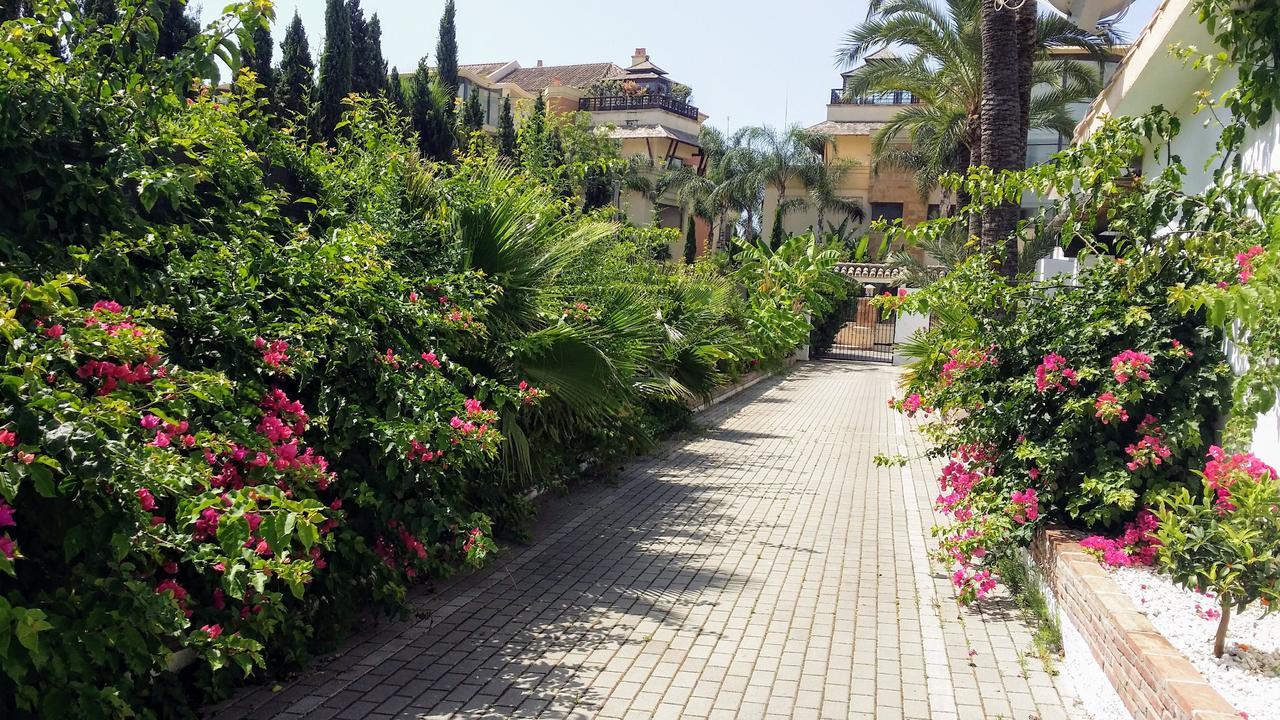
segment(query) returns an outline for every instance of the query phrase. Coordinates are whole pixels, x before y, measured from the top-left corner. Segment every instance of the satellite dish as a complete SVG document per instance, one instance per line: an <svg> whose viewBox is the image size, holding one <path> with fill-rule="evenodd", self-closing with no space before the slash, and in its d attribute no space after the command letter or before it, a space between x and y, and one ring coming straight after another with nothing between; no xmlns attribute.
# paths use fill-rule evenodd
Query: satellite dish
<svg viewBox="0 0 1280 720"><path fill-rule="evenodd" d="M1072 20L1081 28L1092 31L1097 29L1100 22L1123 13L1132 4L1133 0L1046 0L1049 5Z"/></svg>

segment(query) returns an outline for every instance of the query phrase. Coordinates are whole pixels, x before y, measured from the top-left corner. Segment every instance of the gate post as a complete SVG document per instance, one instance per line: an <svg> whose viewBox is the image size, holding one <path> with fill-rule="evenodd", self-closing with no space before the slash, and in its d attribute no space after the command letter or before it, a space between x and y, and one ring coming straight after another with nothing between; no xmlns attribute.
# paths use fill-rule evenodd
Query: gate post
<svg viewBox="0 0 1280 720"><path fill-rule="evenodd" d="M794 362L802 362L810 360L810 346L807 341L805 344L798 346L792 358ZM810 312L805 313L806 324L812 329L812 317Z"/></svg>
<svg viewBox="0 0 1280 720"><path fill-rule="evenodd" d="M917 331L929 327L929 316L911 313L900 313L897 317L894 336L894 344L893 365L904 365L908 360L896 352L897 347L907 341ZM908 294L919 289L911 288L906 290Z"/></svg>

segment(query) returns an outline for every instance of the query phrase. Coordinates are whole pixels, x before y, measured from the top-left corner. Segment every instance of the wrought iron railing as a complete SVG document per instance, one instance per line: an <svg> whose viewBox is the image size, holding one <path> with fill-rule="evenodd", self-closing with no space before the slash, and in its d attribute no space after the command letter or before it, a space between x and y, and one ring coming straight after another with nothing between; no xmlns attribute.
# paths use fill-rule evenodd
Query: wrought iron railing
<svg viewBox="0 0 1280 720"><path fill-rule="evenodd" d="M922 101L909 91L889 91L856 96L846 96L844 88L836 88L831 90L830 104L835 105L843 104L862 105L903 105L918 104Z"/></svg>
<svg viewBox="0 0 1280 720"><path fill-rule="evenodd" d="M696 121L699 116L699 109L671 96L658 94L646 95L627 95L592 97L581 98L579 102L579 110L591 112L624 111L654 109L664 110Z"/></svg>

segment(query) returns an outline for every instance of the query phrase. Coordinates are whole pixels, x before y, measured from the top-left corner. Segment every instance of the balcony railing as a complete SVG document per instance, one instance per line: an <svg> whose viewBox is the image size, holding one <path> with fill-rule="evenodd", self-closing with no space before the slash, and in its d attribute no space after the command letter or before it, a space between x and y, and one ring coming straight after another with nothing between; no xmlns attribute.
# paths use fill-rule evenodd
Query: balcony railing
<svg viewBox="0 0 1280 720"><path fill-rule="evenodd" d="M922 101L909 91L889 91L850 97L846 97L844 88L831 89L830 104L835 105L843 104L864 105L903 105L918 104Z"/></svg>
<svg viewBox="0 0 1280 720"><path fill-rule="evenodd" d="M579 102L579 110L593 112L627 111L654 109L664 110L696 121L699 116L698 108L668 95L650 94L629 96L625 95L581 98Z"/></svg>

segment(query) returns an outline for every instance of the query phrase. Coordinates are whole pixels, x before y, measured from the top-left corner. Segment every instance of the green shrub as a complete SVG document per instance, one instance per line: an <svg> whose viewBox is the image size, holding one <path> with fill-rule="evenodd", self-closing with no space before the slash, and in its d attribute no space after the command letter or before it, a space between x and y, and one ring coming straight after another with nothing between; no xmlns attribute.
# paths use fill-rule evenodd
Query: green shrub
<svg viewBox="0 0 1280 720"><path fill-rule="evenodd" d="M245 676L289 669L337 643L353 618L371 608L396 611L411 582L482 562L497 549L492 535L518 536L530 510L526 490L575 477L584 462L615 460L687 417L686 405L753 364L781 361L808 332L802 311L833 278L827 262L798 246L759 291L702 264L682 268L656 262L653 248L670 243L671 230L622 228L577 209L577 201L482 151L450 166L425 163L404 120L379 101L351 97L333 145L308 145L305 130L268 114L251 74L225 94L189 82L214 70L214 50L234 58L237 36L262 26L261 3L233 4L230 15L171 59L150 53L149 20L167 1L124 3L120 25L77 44L75 13L0 24L0 154L11 171L0 177L0 330L5 336L0 433L0 530L0 713L6 717L189 716L189 701L220 696ZM194 655L196 663L179 673L170 659Z"/></svg>

